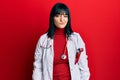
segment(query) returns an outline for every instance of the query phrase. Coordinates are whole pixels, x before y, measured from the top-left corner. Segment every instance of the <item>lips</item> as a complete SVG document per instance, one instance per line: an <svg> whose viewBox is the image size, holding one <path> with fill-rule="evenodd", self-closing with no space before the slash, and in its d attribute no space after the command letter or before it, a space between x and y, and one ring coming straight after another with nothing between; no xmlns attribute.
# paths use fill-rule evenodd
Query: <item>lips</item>
<svg viewBox="0 0 120 80"><path fill-rule="evenodd" d="M66 23L59 23L60 25L64 25Z"/></svg>

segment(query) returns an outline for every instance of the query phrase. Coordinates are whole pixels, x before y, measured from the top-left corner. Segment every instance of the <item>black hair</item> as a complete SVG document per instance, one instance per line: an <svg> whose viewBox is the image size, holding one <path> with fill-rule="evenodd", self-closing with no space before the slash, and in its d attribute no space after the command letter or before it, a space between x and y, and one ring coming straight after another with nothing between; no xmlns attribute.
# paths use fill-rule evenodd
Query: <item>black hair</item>
<svg viewBox="0 0 120 80"><path fill-rule="evenodd" d="M54 24L54 20L53 17L57 15L58 14L59 14L64 11L67 16L68 14L68 22L65 28L65 33L67 36L68 38L73 32L73 31L71 27L70 14L70 12L68 8L65 4L61 3L56 3L53 7L50 13L49 24L49 28L47 32L49 33L47 33L48 37L53 38L54 37L54 33L55 29L56 28Z"/></svg>

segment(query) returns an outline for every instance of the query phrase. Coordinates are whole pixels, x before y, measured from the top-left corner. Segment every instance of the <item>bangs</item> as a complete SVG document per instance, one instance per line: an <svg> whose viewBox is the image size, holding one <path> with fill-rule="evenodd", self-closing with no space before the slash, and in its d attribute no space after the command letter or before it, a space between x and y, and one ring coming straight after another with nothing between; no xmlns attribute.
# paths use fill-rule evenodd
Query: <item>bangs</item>
<svg viewBox="0 0 120 80"><path fill-rule="evenodd" d="M67 10L63 9L56 9L55 14L54 12L54 16L58 14L64 15L68 15L69 13Z"/></svg>

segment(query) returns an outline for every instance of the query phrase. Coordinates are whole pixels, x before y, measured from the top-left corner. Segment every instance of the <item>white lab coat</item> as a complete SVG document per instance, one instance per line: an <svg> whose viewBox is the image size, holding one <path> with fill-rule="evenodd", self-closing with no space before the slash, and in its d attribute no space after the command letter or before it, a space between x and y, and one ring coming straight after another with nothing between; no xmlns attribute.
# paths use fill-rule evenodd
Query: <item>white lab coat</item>
<svg viewBox="0 0 120 80"><path fill-rule="evenodd" d="M68 38L67 47L68 53L69 65L71 77L71 80L89 80L90 74L88 66L87 56L86 54L85 45L82 39L79 34L80 33L73 32L73 34ZM34 68L32 78L32 80L53 80L53 64L54 54L53 43L53 39L51 39L47 37L47 33L46 33L42 35L38 41L35 52L35 60L33 64L34 64ZM83 48L84 50L81 54L79 60L77 64L75 64L75 60L76 52L78 48Z"/></svg>

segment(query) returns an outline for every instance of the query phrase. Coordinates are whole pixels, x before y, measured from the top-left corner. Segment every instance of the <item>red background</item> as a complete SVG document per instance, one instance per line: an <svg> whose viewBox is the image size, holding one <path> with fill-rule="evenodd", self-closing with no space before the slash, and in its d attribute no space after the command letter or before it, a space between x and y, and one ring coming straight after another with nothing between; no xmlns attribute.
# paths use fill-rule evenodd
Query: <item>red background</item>
<svg viewBox="0 0 120 80"><path fill-rule="evenodd" d="M47 31L49 22L49 14L52 6L57 2L62 2L68 5L69 9L70 7L72 26L73 30L79 32L81 35L86 45L87 52L90 71L91 75L90 80L120 80L120 49L119 44L120 46L120 33L119 35L120 27L120 1L118 0L42 0L8 0L10 1L5 0L4 1L0 1L0 80L31 80L32 71L33 69L34 53L37 41L41 34L45 33Z"/></svg>

